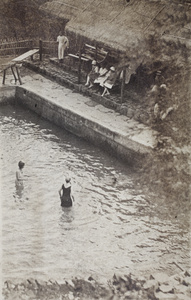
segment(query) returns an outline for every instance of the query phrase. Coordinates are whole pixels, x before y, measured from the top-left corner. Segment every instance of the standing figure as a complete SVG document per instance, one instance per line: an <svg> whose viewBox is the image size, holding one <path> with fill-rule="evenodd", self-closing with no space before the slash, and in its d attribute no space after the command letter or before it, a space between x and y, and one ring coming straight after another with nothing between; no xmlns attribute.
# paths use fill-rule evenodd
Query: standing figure
<svg viewBox="0 0 191 300"><path fill-rule="evenodd" d="M19 161L18 165L19 169L20 170L16 171L16 177L15 184L17 188L23 188L23 170L25 163L21 161Z"/></svg>
<svg viewBox="0 0 191 300"><path fill-rule="evenodd" d="M62 32L60 32L58 38L57 36L58 48L58 58L60 62L63 62L64 56L64 52L66 48L69 48L69 41L67 37L62 34Z"/></svg>
<svg viewBox="0 0 191 300"><path fill-rule="evenodd" d="M16 177L15 181L16 193L14 197L16 197L16 198L21 200L23 193L24 188L23 179L23 169L25 164L23 163L25 162L19 161L18 165L19 169L20 170L16 171Z"/></svg>
<svg viewBox="0 0 191 300"><path fill-rule="evenodd" d="M73 204L74 198L71 191L71 178L67 177L66 176L64 184L62 186L59 191L58 190L60 196L61 202L61 206L64 207L71 207Z"/></svg>

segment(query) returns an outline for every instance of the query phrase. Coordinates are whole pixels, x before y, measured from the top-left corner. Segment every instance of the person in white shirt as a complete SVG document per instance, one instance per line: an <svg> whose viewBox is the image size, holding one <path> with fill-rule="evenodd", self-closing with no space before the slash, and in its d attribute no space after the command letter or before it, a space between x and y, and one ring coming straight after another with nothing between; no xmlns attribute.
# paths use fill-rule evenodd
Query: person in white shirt
<svg viewBox="0 0 191 300"><path fill-rule="evenodd" d="M69 41L67 37L62 34L62 32L60 32L58 38L57 36L58 48L58 58L60 62L63 62L64 56L64 52L66 48L69 48Z"/></svg>

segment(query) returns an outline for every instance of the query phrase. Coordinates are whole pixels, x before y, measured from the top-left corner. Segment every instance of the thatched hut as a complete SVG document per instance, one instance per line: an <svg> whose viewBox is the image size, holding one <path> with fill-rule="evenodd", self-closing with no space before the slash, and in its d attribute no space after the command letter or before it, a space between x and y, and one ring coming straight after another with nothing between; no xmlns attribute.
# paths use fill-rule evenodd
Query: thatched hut
<svg viewBox="0 0 191 300"><path fill-rule="evenodd" d="M137 40L145 39L145 35L152 34L167 35L172 35L176 32L177 36L186 38L190 38L191 12L191 4L187 1L145 0L132 0L127 3L125 0L103 0L84 0L80 1L76 0L52 0L41 6L41 10L47 13L53 17L67 20L66 30L88 38L93 41L94 40L101 42L115 49L125 51L131 46L135 47Z"/></svg>
<svg viewBox="0 0 191 300"><path fill-rule="evenodd" d="M135 61L136 68L146 57L150 57L154 46L149 44L149 39L154 36L158 39L168 38L189 41L191 24L191 6L190 1L182 0L167 1L165 0L132 0L128 1L124 0L59 0L54 0L48 2L41 6L42 12L57 20L64 20L66 24L65 30L71 41L71 45L76 51L79 44L79 37L83 37L83 40L93 44L97 43L109 50L111 54L118 57L123 60L130 59Z"/></svg>

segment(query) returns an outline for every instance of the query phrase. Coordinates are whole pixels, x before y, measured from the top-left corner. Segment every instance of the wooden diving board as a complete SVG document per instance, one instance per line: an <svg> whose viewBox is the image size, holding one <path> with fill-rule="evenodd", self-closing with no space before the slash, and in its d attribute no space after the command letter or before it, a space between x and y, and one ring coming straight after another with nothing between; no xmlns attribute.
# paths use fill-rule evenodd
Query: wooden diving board
<svg viewBox="0 0 191 300"><path fill-rule="evenodd" d="M33 58L33 55L38 53L39 51L39 49L32 49L17 57L13 59L8 63L7 63L2 71L3 71L3 84L5 84L6 76L6 70L10 68L14 77L16 83L17 80L19 80L19 83L22 84L21 78L19 72L17 65L18 64L22 62L24 60L29 57ZM14 72L14 68L15 66L16 73Z"/></svg>
<svg viewBox="0 0 191 300"><path fill-rule="evenodd" d="M12 62L21 62L25 59L31 56L33 56L33 55L38 53L39 51L39 49L33 49L31 50L30 50L19 56L13 59Z"/></svg>

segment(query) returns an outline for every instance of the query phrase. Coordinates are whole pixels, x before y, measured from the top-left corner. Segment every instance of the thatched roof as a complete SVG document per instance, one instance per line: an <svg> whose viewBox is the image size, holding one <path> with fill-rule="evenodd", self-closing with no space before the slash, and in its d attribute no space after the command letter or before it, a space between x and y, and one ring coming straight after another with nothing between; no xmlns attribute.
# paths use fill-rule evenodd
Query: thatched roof
<svg viewBox="0 0 191 300"><path fill-rule="evenodd" d="M145 35L153 34L164 35L174 35L183 38L190 39L191 17L191 5L185 1L183 4L180 4L181 0L168 1L164 0L131 0L128 3L124 0L71 0L53 0L40 7L43 11L57 17L69 20L66 27L66 31L71 31L99 42L103 42L113 48L125 51L130 47L132 48L142 44L145 38Z"/></svg>

